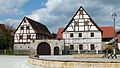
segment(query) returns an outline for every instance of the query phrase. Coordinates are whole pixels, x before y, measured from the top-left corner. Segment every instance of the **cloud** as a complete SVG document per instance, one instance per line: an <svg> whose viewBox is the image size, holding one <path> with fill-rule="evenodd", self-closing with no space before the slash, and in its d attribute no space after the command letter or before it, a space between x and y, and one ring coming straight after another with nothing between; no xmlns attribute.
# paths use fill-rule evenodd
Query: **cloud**
<svg viewBox="0 0 120 68"><path fill-rule="evenodd" d="M17 28L21 21L21 20L9 19L4 19L6 20L1 20L0 22L1 24L12 25L16 28Z"/></svg>
<svg viewBox="0 0 120 68"><path fill-rule="evenodd" d="M23 11L19 9L21 6L25 4L28 0L0 0L0 16L10 15L14 15L12 14L17 15L24 13L23 12Z"/></svg>
<svg viewBox="0 0 120 68"><path fill-rule="evenodd" d="M119 0L115 1L111 0L108 1L110 2L103 0L95 0L97 1L93 0L48 0L45 4L46 8L42 8L35 10L29 15L26 15L33 19L42 23L48 26L52 32L56 32L58 28L62 27L66 27L64 26L69 23L70 20L73 16L80 6L83 6L88 13L96 23L100 26L112 26L113 24L112 18L111 16L112 12L116 12L118 13L120 11L119 6L120 6L119 4Z"/></svg>

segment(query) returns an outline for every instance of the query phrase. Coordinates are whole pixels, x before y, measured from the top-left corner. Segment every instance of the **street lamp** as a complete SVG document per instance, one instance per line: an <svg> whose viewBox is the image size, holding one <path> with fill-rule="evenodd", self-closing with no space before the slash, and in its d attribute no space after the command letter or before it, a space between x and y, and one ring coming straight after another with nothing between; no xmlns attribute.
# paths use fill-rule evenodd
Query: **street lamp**
<svg viewBox="0 0 120 68"><path fill-rule="evenodd" d="M118 15L114 12L113 14L112 12L112 16L114 23L114 42L115 40L114 45L113 54L116 54L116 50L115 50L117 45L116 44L116 35L115 24L116 20L115 20L117 16Z"/></svg>

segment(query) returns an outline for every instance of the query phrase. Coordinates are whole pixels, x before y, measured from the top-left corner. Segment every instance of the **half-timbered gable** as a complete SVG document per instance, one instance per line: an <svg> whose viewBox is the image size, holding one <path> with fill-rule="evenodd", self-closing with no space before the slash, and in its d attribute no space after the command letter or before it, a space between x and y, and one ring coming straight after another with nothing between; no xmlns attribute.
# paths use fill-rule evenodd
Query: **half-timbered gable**
<svg viewBox="0 0 120 68"><path fill-rule="evenodd" d="M16 31L14 35L14 43L30 43L30 39L36 39L36 35L35 31L29 22L26 17L25 17L20 24Z"/></svg>
<svg viewBox="0 0 120 68"><path fill-rule="evenodd" d="M73 48L69 50L79 50L79 48L85 50L101 50L102 46L101 48L101 44L102 40L101 41L102 35L102 31L96 24L84 9L82 6L81 6L70 21L67 25L62 32L63 34L63 39L65 39L65 44L67 47L68 45L70 49L71 47ZM84 45L82 47L84 48L79 47L80 45Z"/></svg>
<svg viewBox="0 0 120 68"><path fill-rule="evenodd" d="M65 31L69 32L68 31L72 32L73 31L101 31L101 30L92 19L84 9L82 6L81 6L71 20L68 24L63 31L64 32Z"/></svg>

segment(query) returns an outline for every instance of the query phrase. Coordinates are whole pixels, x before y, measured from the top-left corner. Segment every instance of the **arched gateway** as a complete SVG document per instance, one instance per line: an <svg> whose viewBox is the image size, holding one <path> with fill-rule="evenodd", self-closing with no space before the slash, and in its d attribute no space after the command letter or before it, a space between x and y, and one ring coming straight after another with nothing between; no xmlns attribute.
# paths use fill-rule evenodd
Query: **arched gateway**
<svg viewBox="0 0 120 68"><path fill-rule="evenodd" d="M54 55L59 55L59 47L57 46L55 47L54 48Z"/></svg>
<svg viewBox="0 0 120 68"><path fill-rule="evenodd" d="M37 54L40 55L51 55L51 49L49 44L45 42L43 42L39 44L37 48Z"/></svg>

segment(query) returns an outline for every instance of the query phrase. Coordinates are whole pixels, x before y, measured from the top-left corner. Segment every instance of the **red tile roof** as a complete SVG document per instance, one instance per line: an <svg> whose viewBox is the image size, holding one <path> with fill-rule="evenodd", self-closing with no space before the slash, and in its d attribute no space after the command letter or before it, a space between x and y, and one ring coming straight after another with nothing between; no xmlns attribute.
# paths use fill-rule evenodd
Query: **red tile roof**
<svg viewBox="0 0 120 68"><path fill-rule="evenodd" d="M118 41L120 44L120 34L118 34L117 38L118 36Z"/></svg>
<svg viewBox="0 0 120 68"><path fill-rule="evenodd" d="M114 28L112 27L99 27L103 32L102 38L113 38L114 36ZM64 28L59 28L59 29L57 33L57 39L62 39L63 37L62 32Z"/></svg>
<svg viewBox="0 0 120 68"><path fill-rule="evenodd" d="M102 38L113 38L114 36L114 28L112 27L101 27L99 28L103 31L103 35Z"/></svg>
<svg viewBox="0 0 120 68"><path fill-rule="evenodd" d="M57 37L55 38L59 39L62 39L63 37L62 32L64 28L59 28L57 33Z"/></svg>

